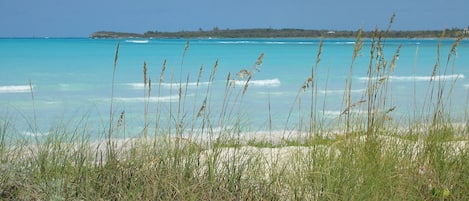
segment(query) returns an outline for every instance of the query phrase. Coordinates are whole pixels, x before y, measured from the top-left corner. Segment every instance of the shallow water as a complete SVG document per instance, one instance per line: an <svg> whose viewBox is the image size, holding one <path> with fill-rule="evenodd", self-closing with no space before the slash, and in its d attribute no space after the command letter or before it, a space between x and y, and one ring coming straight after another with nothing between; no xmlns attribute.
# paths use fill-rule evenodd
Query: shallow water
<svg viewBox="0 0 469 201"><path fill-rule="evenodd" d="M301 124L305 126L311 110L311 91L301 92L302 85L311 75L312 68L315 64L320 43L320 39L189 39L189 48L184 52L187 41L183 39L160 39L130 40L121 39L120 45L113 100L113 122L117 122L120 112L125 111L126 138L141 135L144 125L145 102L148 102L147 117L148 127L155 128L157 115L161 125L170 125L178 119L184 121L184 129L201 130L202 118L197 116L204 99L209 93L205 114L211 117L210 127L236 128L238 119L244 130L281 130L287 127L292 128ZM14 120L15 130L26 135L35 135L35 112L39 133L47 135L52 128L61 126L78 127L94 135L103 135L109 126L112 78L117 39L30 39L0 39L0 116ZM457 59L446 62L455 39L386 39L384 55L389 64L398 46L402 45L395 68L389 80L387 108L396 107L390 114L396 122L407 122L422 111L428 112L435 100L429 97L430 83L446 83L444 97L447 104L447 111L453 118L462 118L466 112L466 99L469 83L466 78L469 74L469 40L462 40L457 49L457 53L451 56ZM325 39L319 64L315 71L314 78L315 115L318 119L332 125L339 119L344 107L344 91L351 66L355 39ZM365 44L353 65L351 102L358 102L363 99L367 86L370 57L370 40L365 38ZM245 80L232 81L234 88L230 99L225 98L228 72L234 78L241 69L251 70L260 54L264 53L263 62L250 81L245 95L241 96ZM149 99L143 83L143 62L147 64L147 77L153 83ZM439 44L440 58L440 75L432 77L432 72L437 61ZM211 82L210 75L217 60L218 64L215 78ZM166 71L160 84L161 68L166 59ZM178 93L180 85L185 98L180 101ZM354 108L355 114L363 114L367 112ZM198 75L202 65L203 73L198 82ZM29 84L31 80L33 96Z"/></svg>

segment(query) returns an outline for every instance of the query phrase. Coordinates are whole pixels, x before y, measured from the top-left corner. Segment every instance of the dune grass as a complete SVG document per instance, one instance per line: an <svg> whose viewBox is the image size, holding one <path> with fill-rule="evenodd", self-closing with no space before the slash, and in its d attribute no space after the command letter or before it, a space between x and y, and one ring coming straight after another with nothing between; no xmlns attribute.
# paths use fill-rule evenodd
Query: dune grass
<svg viewBox="0 0 469 201"><path fill-rule="evenodd" d="M114 78L118 70L119 43L117 47L114 63L109 122L109 126L102 134L102 140L89 140L85 120L78 122L76 126L59 125L52 128L47 135L34 142L10 137L16 134L14 122L7 118L0 118L0 199L5 200L469 200L469 161L467 125L452 124L451 113L445 107L447 94L451 93L453 82L436 79L430 81L425 105L420 108L425 112L416 112L409 126L404 128L393 125L390 115L393 111L392 92L388 78L393 72L400 48L395 49L391 61L385 59L385 38L389 28L384 31L376 30L373 35L369 61L367 89L361 99L353 101L350 92L355 59L362 50L363 39L358 33L350 67L350 75L346 81L342 116L333 130L325 129L323 122L316 112L321 105L317 98L317 79L315 72L320 66L322 42L319 46L316 61L312 67L310 75L299 89L287 121L296 109L312 111L305 117L300 117L296 128L290 130L286 125L284 131L271 131L256 135L246 135L241 112L245 94L253 77L261 67L264 57L262 53L250 69L241 69L237 74L228 74L221 109L215 110L211 104L212 96L212 84L218 68L218 61L213 64L207 86L198 85L205 66L201 66L197 81L198 92L195 96L203 98L201 102L197 97L191 107L186 107L188 83L189 75L170 75L171 90L178 98L176 106L170 105L169 114L162 114L158 102L156 111L149 111L152 83L146 72L147 66L143 64L144 101L144 125L141 138L121 139L115 137L118 132L126 132L125 121L125 111L118 112L113 104ZM452 66L457 45L462 38L457 38L444 64L439 61L440 50L437 46L438 56L432 76L444 75ZM163 61L155 96L160 96L161 85L165 80L166 61ZM302 96L311 96L310 108L301 108ZM188 42L182 55L181 70L186 53L190 47ZM357 116L352 110L366 111L367 116ZM160 119L161 115L170 115L167 122ZM149 115L155 115L155 123L149 120ZM37 132L37 125L32 124L31 130ZM34 106L34 94L31 87L32 102Z"/></svg>

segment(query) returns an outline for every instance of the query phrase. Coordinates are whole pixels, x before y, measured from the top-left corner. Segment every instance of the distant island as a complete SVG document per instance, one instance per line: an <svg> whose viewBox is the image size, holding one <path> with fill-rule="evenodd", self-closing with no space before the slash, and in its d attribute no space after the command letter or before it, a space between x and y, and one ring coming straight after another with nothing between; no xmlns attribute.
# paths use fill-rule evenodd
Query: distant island
<svg viewBox="0 0 469 201"><path fill-rule="evenodd" d="M358 31L315 30L295 29L274 29L270 28L260 29L226 29L222 30L217 28L208 31L200 29L196 31L161 32L157 31L148 31L142 34L136 33L130 33L107 31L100 31L92 33L89 37L92 38L317 38L321 37L330 38L351 38L356 37ZM455 28L451 29L439 30L404 31L389 31L385 36L389 38L440 38L438 37L453 38L458 37L462 35L469 36L469 27L463 29ZM362 36L365 37L372 37L373 31L363 31Z"/></svg>

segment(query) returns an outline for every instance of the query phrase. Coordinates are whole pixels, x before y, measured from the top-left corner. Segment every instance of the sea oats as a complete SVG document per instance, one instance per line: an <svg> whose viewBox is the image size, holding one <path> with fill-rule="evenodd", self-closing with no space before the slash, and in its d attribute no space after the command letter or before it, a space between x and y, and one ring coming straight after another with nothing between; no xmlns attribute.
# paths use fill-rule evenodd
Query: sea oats
<svg viewBox="0 0 469 201"><path fill-rule="evenodd" d="M231 77L231 73L229 72L228 71L226 82L226 87L225 85L226 88L230 85L232 84L231 79L230 81Z"/></svg>
<svg viewBox="0 0 469 201"><path fill-rule="evenodd" d="M142 83L144 83L144 87L148 86L147 85L147 66L146 61L144 61L143 68L143 78L144 82Z"/></svg>
<svg viewBox="0 0 469 201"><path fill-rule="evenodd" d="M165 74L167 60L165 59L163 62L162 68L160 76L160 83L164 82L164 72Z"/></svg>
<svg viewBox="0 0 469 201"><path fill-rule="evenodd" d="M251 74L248 70L244 69L240 70L237 74L237 75L240 79L244 79L245 76L250 76Z"/></svg>
<svg viewBox="0 0 469 201"><path fill-rule="evenodd" d="M396 108L396 106L394 106L390 108L386 111L386 114L391 112L395 110Z"/></svg>
<svg viewBox="0 0 469 201"><path fill-rule="evenodd" d="M209 81L212 82L214 81L216 72L217 72L218 67L219 63L219 62L218 58L215 62L214 66L210 75Z"/></svg>
<svg viewBox="0 0 469 201"><path fill-rule="evenodd" d="M151 83L151 78L148 78L148 95L149 97L151 92L152 86L151 88L152 81Z"/></svg>
<svg viewBox="0 0 469 201"><path fill-rule="evenodd" d="M382 77L378 80L378 83L381 84L389 78L385 76L384 76Z"/></svg>
<svg viewBox="0 0 469 201"><path fill-rule="evenodd" d="M197 77L197 82L196 86L199 86L200 80L202 76L204 67L204 65L202 64L199 69L198 78Z"/></svg>
<svg viewBox="0 0 469 201"><path fill-rule="evenodd" d="M303 91L307 91L305 90L308 89L311 85L312 87L313 81L314 81L312 77L309 77L303 84L301 88L302 88Z"/></svg>
<svg viewBox="0 0 469 201"><path fill-rule="evenodd" d="M456 56L457 55L457 51L456 50L459 45L460 41L465 38L464 37L464 36L462 35L458 37L453 44L450 50L450 53L448 55L447 62L448 64L451 58L451 54L452 55Z"/></svg>
<svg viewBox="0 0 469 201"><path fill-rule="evenodd" d="M117 128L119 128L122 124L124 119L125 111L122 111L120 114L119 118L117 122Z"/></svg>
<svg viewBox="0 0 469 201"><path fill-rule="evenodd" d="M256 62L256 65L262 65L264 57L264 53L261 53L261 54L258 58Z"/></svg>
<svg viewBox="0 0 469 201"><path fill-rule="evenodd" d="M402 46L402 44L400 44L397 49L391 61L390 68L392 70L394 70L395 69L396 61L397 60L399 59L399 53Z"/></svg>
<svg viewBox="0 0 469 201"><path fill-rule="evenodd" d="M197 117L199 117L203 115L203 113L205 110L207 98L205 98L202 105L199 110L197 114Z"/></svg>
<svg viewBox="0 0 469 201"><path fill-rule="evenodd" d="M356 107L361 104L365 103L367 101L363 100L361 100L357 102L352 104L344 110L341 114L342 115L347 114L351 111L350 110Z"/></svg>
<svg viewBox="0 0 469 201"><path fill-rule="evenodd" d="M252 77L251 75L250 75L245 83L242 94L244 95L247 90L249 83Z"/></svg>

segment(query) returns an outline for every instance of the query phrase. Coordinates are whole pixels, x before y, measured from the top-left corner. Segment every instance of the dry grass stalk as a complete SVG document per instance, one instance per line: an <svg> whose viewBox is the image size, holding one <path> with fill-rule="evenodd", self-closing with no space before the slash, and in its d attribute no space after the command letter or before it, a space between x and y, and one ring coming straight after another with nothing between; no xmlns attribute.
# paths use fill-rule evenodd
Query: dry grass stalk
<svg viewBox="0 0 469 201"><path fill-rule="evenodd" d="M116 48L115 57L114 62L112 79L111 88L111 94L110 107L109 122L108 139L110 140L112 135L113 123L113 100L114 96L115 78L117 68L119 51L120 45L120 41L118 41Z"/></svg>
<svg viewBox="0 0 469 201"><path fill-rule="evenodd" d="M151 87L152 83L151 78L148 78L148 97L150 97L151 93L152 85Z"/></svg>
<svg viewBox="0 0 469 201"><path fill-rule="evenodd" d="M144 61L143 68L143 78L144 82L142 83L144 83L144 87L148 86L147 85L147 65L146 61Z"/></svg>
<svg viewBox="0 0 469 201"><path fill-rule="evenodd" d="M264 53L261 53L261 54L258 58L255 64L258 66L262 65L264 57Z"/></svg>
<svg viewBox="0 0 469 201"><path fill-rule="evenodd" d="M247 90L250 80L251 80L252 76L251 77L250 75L245 83L242 94L244 95Z"/></svg>
<svg viewBox="0 0 469 201"><path fill-rule="evenodd" d="M396 108L396 106L394 106L390 108L385 112L387 114L395 110Z"/></svg>
<svg viewBox="0 0 469 201"><path fill-rule="evenodd" d="M29 80L29 86L32 102L33 110L33 114L34 128L33 128L35 136L36 135L38 135L39 130L38 132L37 116L35 104L35 98L33 89L33 85L31 80Z"/></svg>
<svg viewBox="0 0 469 201"><path fill-rule="evenodd" d="M453 44L450 50L450 53L448 55L447 62L448 64L451 59L452 54L453 55L455 56L457 55L457 51L456 50L460 43L460 41L465 37L462 35L458 37Z"/></svg>
<svg viewBox="0 0 469 201"><path fill-rule="evenodd" d="M124 120L125 111L122 111L120 114L119 118L117 122L117 128L120 128Z"/></svg>
<svg viewBox="0 0 469 201"><path fill-rule="evenodd" d="M166 59L163 61L162 68L160 76L160 82L159 80L160 83L164 82L164 72L165 74L167 60Z"/></svg>
<svg viewBox="0 0 469 201"><path fill-rule="evenodd" d="M218 67L219 63L218 58L215 62L214 66L210 75L209 82L213 82L215 78L215 75L218 69Z"/></svg>
<svg viewBox="0 0 469 201"><path fill-rule="evenodd" d="M207 98L205 98L202 105L199 110L197 114L197 117L201 117L203 114L205 110Z"/></svg>
<svg viewBox="0 0 469 201"><path fill-rule="evenodd" d="M313 85L313 81L314 81L312 77L309 77L303 84L301 88L304 92L305 91Z"/></svg>
<svg viewBox="0 0 469 201"><path fill-rule="evenodd" d="M393 70L395 69L396 63L396 62L399 58L399 53L402 46L402 44L400 44L397 49L394 55L393 56L393 57L390 64L390 69Z"/></svg>
<svg viewBox="0 0 469 201"><path fill-rule="evenodd" d="M199 69L198 78L197 77L197 82L196 86L199 86L200 81L203 73L204 65L202 64Z"/></svg>
<svg viewBox="0 0 469 201"><path fill-rule="evenodd" d="M243 69L241 70L237 73L237 75L240 79L244 79L245 76L250 76L251 74L251 72L247 71L249 70Z"/></svg>
<svg viewBox="0 0 469 201"><path fill-rule="evenodd" d="M231 73L229 72L228 71L226 82L226 87L225 85L226 88L230 85L232 84L231 79L230 81L231 77Z"/></svg>
<svg viewBox="0 0 469 201"><path fill-rule="evenodd" d="M366 100L361 100L355 103L351 104L350 105L350 106L345 109L341 114L342 115L351 113L350 112L350 110L364 103L366 103Z"/></svg>

